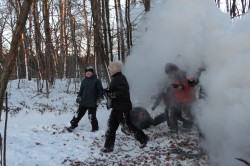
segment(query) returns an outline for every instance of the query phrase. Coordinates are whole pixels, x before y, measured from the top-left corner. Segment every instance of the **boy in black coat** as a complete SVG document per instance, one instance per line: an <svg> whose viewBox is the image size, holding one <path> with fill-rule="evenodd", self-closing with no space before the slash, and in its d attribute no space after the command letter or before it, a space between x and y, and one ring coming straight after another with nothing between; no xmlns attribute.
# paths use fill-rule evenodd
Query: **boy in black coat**
<svg viewBox="0 0 250 166"><path fill-rule="evenodd" d="M98 122L96 116L97 107L100 102L101 98L103 98L103 89L101 81L100 81L94 73L94 71L93 67L89 66L85 69L85 76L86 76L83 80L81 84L80 90L77 97L76 102L79 103L79 107L77 112L77 116L74 116L72 120L70 121L71 125L68 129L69 132L71 132L77 127L79 122L86 112L88 109L88 117L90 121L92 126L92 130L90 131L94 132L98 130L99 129Z"/></svg>
<svg viewBox="0 0 250 166"><path fill-rule="evenodd" d="M106 134L105 135L106 138L104 146L101 150L103 152L112 152L114 149L114 147L116 132L119 126L119 124L125 125L135 138L137 140L140 142L140 148L144 148L148 142L149 138L143 131L132 124L130 118L130 111L132 108L132 104L130 99L129 86L129 85L125 76L121 73L122 67L122 63L118 61L114 62L111 62L108 68L109 70L110 75L112 76L112 80L109 85L107 90L105 92L107 96L111 99L111 105L107 107L113 108L112 109L112 110L108 121Z"/></svg>

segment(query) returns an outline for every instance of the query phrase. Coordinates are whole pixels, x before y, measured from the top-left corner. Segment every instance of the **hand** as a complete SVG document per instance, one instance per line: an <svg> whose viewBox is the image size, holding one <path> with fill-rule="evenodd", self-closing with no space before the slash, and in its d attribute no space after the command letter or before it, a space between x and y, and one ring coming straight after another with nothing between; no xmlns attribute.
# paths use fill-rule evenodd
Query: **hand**
<svg viewBox="0 0 250 166"><path fill-rule="evenodd" d="M115 92L108 92L107 95L109 97L112 99L116 98L116 96Z"/></svg>
<svg viewBox="0 0 250 166"><path fill-rule="evenodd" d="M76 103L80 103L81 99L82 98L78 96L76 100Z"/></svg>
<svg viewBox="0 0 250 166"><path fill-rule="evenodd" d="M155 103L151 109L153 112L155 110L158 105Z"/></svg>
<svg viewBox="0 0 250 166"><path fill-rule="evenodd" d="M154 106L150 109L153 111L154 111L156 107Z"/></svg>
<svg viewBox="0 0 250 166"><path fill-rule="evenodd" d="M97 99L96 103L97 107L100 103L101 105L101 99Z"/></svg>
<svg viewBox="0 0 250 166"><path fill-rule="evenodd" d="M184 88L182 85L178 84L172 84L171 86L174 88L179 88L177 89L183 90Z"/></svg>

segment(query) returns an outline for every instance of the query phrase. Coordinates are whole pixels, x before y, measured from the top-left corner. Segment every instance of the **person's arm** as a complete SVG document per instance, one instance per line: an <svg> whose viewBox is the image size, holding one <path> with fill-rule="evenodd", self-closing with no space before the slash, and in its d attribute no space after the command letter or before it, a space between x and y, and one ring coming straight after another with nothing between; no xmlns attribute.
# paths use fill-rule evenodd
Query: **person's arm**
<svg viewBox="0 0 250 166"><path fill-rule="evenodd" d="M101 81L101 80L98 79L97 82L96 86L97 90L97 98L99 99L103 99L104 91Z"/></svg>
<svg viewBox="0 0 250 166"><path fill-rule="evenodd" d="M150 109L154 110L155 110L155 109L160 103L163 98L164 94L164 92L162 92L158 94L155 100L153 107Z"/></svg>
<svg viewBox="0 0 250 166"><path fill-rule="evenodd" d="M80 89L78 93L78 97L81 97L83 93L84 89L84 86L83 85L84 79L81 83Z"/></svg>

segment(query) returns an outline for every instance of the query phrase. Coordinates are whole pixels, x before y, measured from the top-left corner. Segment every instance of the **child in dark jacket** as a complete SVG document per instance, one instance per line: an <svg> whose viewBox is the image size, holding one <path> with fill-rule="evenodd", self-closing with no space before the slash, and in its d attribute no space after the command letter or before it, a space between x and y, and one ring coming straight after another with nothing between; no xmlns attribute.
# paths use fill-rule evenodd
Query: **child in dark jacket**
<svg viewBox="0 0 250 166"><path fill-rule="evenodd" d="M97 107L100 102L101 98L103 98L103 89L101 81L99 80L94 72L94 71L93 67L89 66L85 69L85 76L86 76L82 81L80 89L76 102L79 103L79 107L77 112L77 116L74 116L71 121L70 120L71 125L68 129L69 132L71 132L77 127L79 122L86 112L88 109L88 117L90 121L92 126L92 130L90 131L94 132L98 130L99 129L98 122L96 115Z"/></svg>

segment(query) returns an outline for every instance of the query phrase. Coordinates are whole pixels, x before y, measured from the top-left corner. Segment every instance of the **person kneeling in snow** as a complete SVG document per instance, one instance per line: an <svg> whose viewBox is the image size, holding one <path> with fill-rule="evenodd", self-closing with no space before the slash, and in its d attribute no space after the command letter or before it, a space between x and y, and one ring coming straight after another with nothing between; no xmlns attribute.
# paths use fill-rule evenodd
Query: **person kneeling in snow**
<svg viewBox="0 0 250 166"><path fill-rule="evenodd" d="M129 86L129 85L125 76L121 73L122 69L122 63L118 61L114 61L116 62L111 62L108 68L109 72L112 77L112 79L108 87L105 91L105 95L109 97L111 99L111 103L108 107L112 108L109 118L105 135L105 142L104 147L100 150L103 152L108 153L106 152L111 152L114 150L114 146L116 134L116 132L120 124L125 125L135 138L137 140L140 142L140 148L144 148L148 142L149 138L143 131L132 124L130 118L130 111L132 108L132 104L130 99Z"/></svg>
<svg viewBox="0 0 250 166"><path fill-rule="evenodd" d="M80 89L76 102L79 103L79 107L77 112L77 116L74 116L71 121L70 120L71 126L67 128L69 132L71 132L77 127L79 122L86 112L88 109L88 117L90 120L92 126L92 130L90 131L94 132L98 130L99 129L98 122L96 117L96 113L98 105L103 97L103 89L101 81L97 77L92 66L88 66L85 70L85 76L86 76L82 81Z"/></svg>

